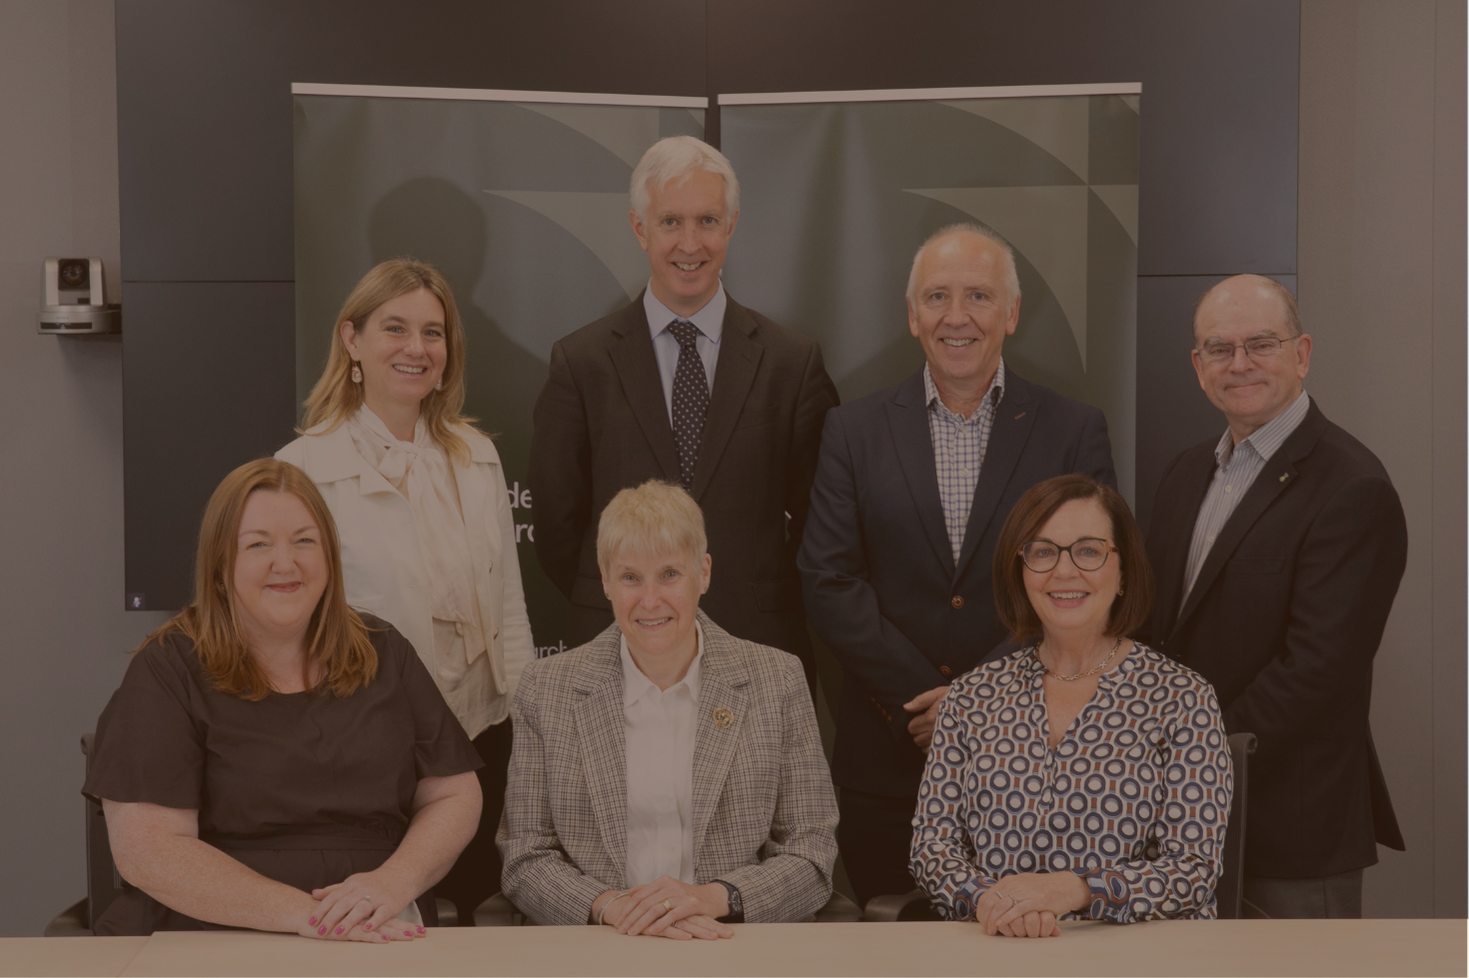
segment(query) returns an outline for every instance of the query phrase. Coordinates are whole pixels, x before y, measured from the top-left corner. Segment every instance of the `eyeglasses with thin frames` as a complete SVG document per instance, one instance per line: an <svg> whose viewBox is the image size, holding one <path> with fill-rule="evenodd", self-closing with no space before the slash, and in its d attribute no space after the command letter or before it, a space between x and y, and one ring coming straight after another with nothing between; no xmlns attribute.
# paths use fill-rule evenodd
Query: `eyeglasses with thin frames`
<svg viewBox="0 0 1469 978"><path fill-rule="evenodd" d="M1240 344L1231 344L1220 342L1210 343L1201 348L1195 348L1193 352L1205 363L1214 366L1220 366L1233 361L1236 349L1243 349L1249 359L1259 362L1272 358L1279 353L1283 344L1299 339L1299 335L1283 338L1272 336L1263 336L1250 339Z"/></svg>

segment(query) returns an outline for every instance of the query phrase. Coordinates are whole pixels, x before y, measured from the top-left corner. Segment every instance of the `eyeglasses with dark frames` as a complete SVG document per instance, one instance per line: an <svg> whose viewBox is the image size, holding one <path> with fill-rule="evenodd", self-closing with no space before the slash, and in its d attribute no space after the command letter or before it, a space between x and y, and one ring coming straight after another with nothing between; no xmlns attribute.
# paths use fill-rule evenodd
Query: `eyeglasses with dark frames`
<svg viewBox="0 0 1469 978"><path fill-rule="evenodd" d="M1119 552L1117 547L1100 538L1080 538L1068 546L1062 547L1050 540L1038 539L1029 541L1022 545L1018 554L1027 568L1036 573L1047 573L1056 567L1062 553L1068 553L1073 564L1077 569L1085 571L1097 571L1104 565L1110 553Z"/></svg>

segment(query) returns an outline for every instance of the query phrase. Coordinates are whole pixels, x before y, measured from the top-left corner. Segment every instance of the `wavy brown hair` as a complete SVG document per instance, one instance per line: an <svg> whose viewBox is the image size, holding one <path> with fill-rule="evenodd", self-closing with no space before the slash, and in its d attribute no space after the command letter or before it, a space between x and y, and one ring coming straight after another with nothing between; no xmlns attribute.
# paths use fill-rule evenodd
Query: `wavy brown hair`
<svg viewBox="0 0 1469 978"><path fill-rule="evenodd" d="M308 626L302 683L312 693L324 688L345 699L375 678L378 662L365 622L346 604L337 529L325 501L311 479L299 468L272 458L262 458L239 467L225 477L210 498L200 531L193 603L148 637L138 649L176 632L192 640L203 667L217 689L253 701L263 700L272 691L266 675L250 652L235 606L233 582L240 524L247 499L255 492L289 493L302 500L319 528L327 565L327 585Z"/></svg>
<svg viewBox="0 0 1469 978"><path fill-rule="evenodd" d="M393 258L379 264L365 274L349 294L335 320L326 367L305 402L305 430L326 422L328 426L321 434L335 430L364 403L364 385L350 380L351 358L341 337L341 326L348 322L359 335L370 318L385 302L424 288L438 299L444 310L446 353L442 390L431 390L421 403L421 412L431 436L457 464L469 464L469 446L455 428L476 421L462 413L465 398L464 367L466 348L463 327L450 285L439 270L432 265L410 258Z"/></svg>
<svg viewBox="0 0 1469 978"><path fill-rule="evenodd" d="M1154 598L1154 577L1146 555L1143 537L1124 499L1116 490L1082 474L1069 474L1043 481L1027 490L1016 503L1001 530L994 553L992 571L995 606L998 618L1019 642L1040 635L1042 626L1025 589L1020 551L1025 543L1035 538L1047 521L1068 501L1096 499L1109 517L1121 567L1121 595L1113 599L1106 634L1110 637L1121 637L1139 628L1149 618Z"/></svg>

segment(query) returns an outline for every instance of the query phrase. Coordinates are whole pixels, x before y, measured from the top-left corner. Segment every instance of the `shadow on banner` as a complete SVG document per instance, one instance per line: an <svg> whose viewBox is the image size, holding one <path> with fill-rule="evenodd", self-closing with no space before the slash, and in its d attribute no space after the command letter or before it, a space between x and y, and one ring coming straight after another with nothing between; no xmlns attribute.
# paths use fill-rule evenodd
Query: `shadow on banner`
<svg viewBox="0 0 1469 978"><path fill-rule="evenodd" d="M569 605L539 569L530 532L534 500L526 487L532 408L547 375L550 350L556 339L622 306L639 293L648 279L647 261L628 225L628 187L633 167L650 144L669 134L703 136L703 109L337 95L295 95L296 383L298 402L304 399L324 367L336 314L353 285L372 266L388 257L411 256L439 266L454 289L466 332L466 410L497 443L517 520L516 535L530 621L540 655L562 650Z"/></svg>

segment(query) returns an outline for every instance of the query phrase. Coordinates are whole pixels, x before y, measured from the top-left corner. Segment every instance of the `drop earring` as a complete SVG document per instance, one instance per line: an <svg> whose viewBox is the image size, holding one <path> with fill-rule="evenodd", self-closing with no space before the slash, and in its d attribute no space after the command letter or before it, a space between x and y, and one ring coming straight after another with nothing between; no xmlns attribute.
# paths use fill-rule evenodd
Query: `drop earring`
<svg viewBox="0 0 1469 978"><path fill-rule="evenodd" d="M1123 588L1119 587L1119 589L1117 593L1118 598L1119 597L1123 596L1124 592Z"/></svg>
<svg viewBox="0 0 1469 978"><path fill-rule="evenodd" d="M442 391L443 387L443 381L442 374L436 382L434 388L437 391Z"/></svg>
<svg viewBox="0 0 1469 978"><path fill-rule="evenodd" d="M350 374L351 381L357 384L361 384L363 379L360 368L357 362L353 361Z"/></svg>

